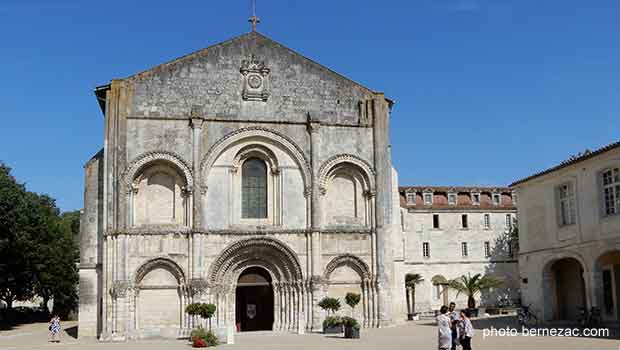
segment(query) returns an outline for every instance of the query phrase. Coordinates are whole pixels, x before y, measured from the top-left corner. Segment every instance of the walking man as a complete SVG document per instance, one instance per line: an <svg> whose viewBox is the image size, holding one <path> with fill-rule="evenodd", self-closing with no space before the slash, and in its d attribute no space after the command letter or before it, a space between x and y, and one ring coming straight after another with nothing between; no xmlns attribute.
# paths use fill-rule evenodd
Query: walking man
<svg viewBox="0 0 620 350"><path fill-rule="evenodd" d="M449 312L448 316L450 320L451 338L451 350L456 350L458 335L458 333L457 326L460 320L460 316L458 312L455 310L456 306L455 302L450 302L448 312L449 310Z"/></svg>

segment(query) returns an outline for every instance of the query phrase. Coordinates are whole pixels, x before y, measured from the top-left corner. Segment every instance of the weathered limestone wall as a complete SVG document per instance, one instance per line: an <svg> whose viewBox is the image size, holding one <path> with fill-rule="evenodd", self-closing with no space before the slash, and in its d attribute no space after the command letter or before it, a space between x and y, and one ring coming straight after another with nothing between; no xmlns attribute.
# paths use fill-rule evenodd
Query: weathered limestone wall
<svg viewBox="0 0 620 350"><path fill-rule="evenodd" d="M458 309L467 307L467 297L463 295L457 297L455 290L449 290L440 296L436 286L432 282L433 277L441 276L447 280L470 274L490 275L504 280L504 286L483 294L477 301L481 306L496 306L501 298L507 297L513 301L519 300L519 271L516 256L511 255L506 240L506 214L516 218L515 209L486 211L482 209L472 210L433 210L417 209L409 211L403 207L401 224L405 237L403 263L399 263L394 279L395 283L395 290L402 291L400 297L395 297L393 302L399 306L399 320L405 320L407 316L406 295L404 291L405 274L410 273L419 273L425 281L415 289L415 312L426 312L437 310L448 301L456 301ZM422 242L430 242L430 257L423 257ZM440 214L440 229L433 229L433 214ZM461 215L468 214L468 229L462 228ZM484 214L490 215L490 229L484 229ZM467 242L468 256L462 257L462 242ZM489 242L491 256L485 256L484 242Z"/></svg>
<svg viewBox="0 0 620 350"><path fill-rule="evenodd" d="M101 294L101 267L102 237L101 233L103 196L102 192L103 172L103 166L102 151L91 159L85 166L84 208L80 220L80 254L79 277L79 294L80 298L79 311L80 337L96 337L100 329L101 321L98 316Z"/></svg>
<svg viewBox="0 0 620 350"><path fill-rule="evenodd" d="M547 321L557 316L556 305L553 296L546 292L553 288L553 275L550 271L551 266L561 259L569 258L579 262L584 272L582 277L586 288L587 308L604 306L603 299L602 270L618 263L605 263L601 258L607 254L612 254L620 250L620 246L617 241L620 236L620 215L603 215L603 191L601 185L601 172L605 169L620 166L620 150L615 149L596 156L516 186L519 197L518 208L521 252L519 259L522 280L521 289L524 304L531 304L535 311ZM558 206L556 196L557 186L567 183L572 184L576 195L576 222L572 225L562 226L558 224ZM618 319L618 311L608 314L603 313L603 319Z"/></svg>
<svg viewBox="0 0 620 350"><path fill-rule="evenodd" d="M316 305L323 296L356 290L363 295L358 312L365 328L391 324L390 295L393 253L393 182L389 135L389 102L382 94L373 92L301 56L257 33L250 33L125 79L113 81L100 98L105 100L105 134L100 191L102 196L102 220L97 232L101 236L103 276L97 284L104 290L100 317L102 340L121 340L154 335L183 336L199 322L182 312L187 304L197 300L217 303L216 327L230 327L234 324L236 275L249 266L259 266L272 273L274 293L274 330L301 332L320 329L324 316ZM241 174L243 161L251 157L262 159L267 167L267 217L250 219L241 216Z"/></svg>

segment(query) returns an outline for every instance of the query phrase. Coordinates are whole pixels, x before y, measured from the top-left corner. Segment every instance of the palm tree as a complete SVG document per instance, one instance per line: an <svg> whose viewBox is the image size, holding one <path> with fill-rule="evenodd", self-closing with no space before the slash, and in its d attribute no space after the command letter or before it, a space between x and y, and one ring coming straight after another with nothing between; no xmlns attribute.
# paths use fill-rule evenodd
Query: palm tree
<svg viewBox="0 0 620 350"><path fill-rule="evenodd" d="M460 277L449 281L449 287L457 291L457 298L460 293L465 293L468 297L468 308L473 309L476 307L475 295L491 288L499 287L503 285L503 281L487 275L483 276L479 273L474 275L468 274L467 276L463 275Z"/></svg>
<svg viewBox="0 0 620 350"><path fill-rule="evenodd" d="M415 311L415 289L416 285L424 281L421 275L416 273L409 273L405 275L405 282L407 302L408 319L411 320Z"/></svg>

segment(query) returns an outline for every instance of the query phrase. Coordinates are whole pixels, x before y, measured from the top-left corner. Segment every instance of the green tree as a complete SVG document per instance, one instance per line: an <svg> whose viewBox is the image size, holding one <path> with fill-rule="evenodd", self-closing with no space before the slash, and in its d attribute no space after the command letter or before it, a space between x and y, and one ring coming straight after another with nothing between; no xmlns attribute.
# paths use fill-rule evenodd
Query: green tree
<svg viewBox="0 0 620 350"><path fill-rule="evenodd" d="M211 317L215 314L216 310L216 305L208 303L193 303L186 306L186 311L189 315L194 316L198 316L206 320L208 320L209 324L209 329L211 332Z"/></svg>
<svg viewBox="0 0 620 350"><path fill-rule="evenodd" d="M34 249L33 237L43 224L37 218L37 213L34 203L29 200L33 197L27 195L24 185L17 182L11 174L11 168L0 162L0 299L6 303L8 308L12 308L13 302L17 300L28 300L34 295L34 285L35 267L33 263L33 258L36 253Z"/></svg>
<svg viewBox="0 0 620 350"><path fill-rule="evenodd" d="M18 183L11 174L11 169L0 162L0 300L5 301L10 309L14 300L27 300L38 294L44 301L44 309L50 299L54 297L54 311L64 318L77 304L77 294L76 287L78 280L77 262L79 255L75 236L79 230L79 212L71 212L61 215L54 199L48 196L26 191L25 186Z"/></svg>
<svg viewBox="0 0 620 350"><path fill-rule="evenodd" d="M361 299L361 295L358 293L356 293L348 292L345 297L345 301L351 308L351 315L353 316L354 309L357 304L359 304L359 303Z"/></svg>
<svg viewBox="0 0 620 350"><path fill-rule="evenodd" d="M322 308L324 310L329 314L331 313L332 315L336 313L341 307L340 301L336 298L328 297L324 297L318 304L318 306Z"/></svg>
<svg viewBox="0 0 620 350"><path fill-rule="evenodd" d="M476 306L475 295L491 288L499 287L503 285L503 281L490 276L483 276L479 273L472 276L471 274L461 276L461 277L449 281L449 287L457 291L457 298L462 292L468 296L468 308L475 308Z"/></svg>
<svg viewBox="0 0 620 350"><path fill-rule="evenodd" d="M424 281L421 275L416 273L409 273L405 275L405 282L407 302L408 313L412 315L415 313L415 290L416 286Z"/></svg>

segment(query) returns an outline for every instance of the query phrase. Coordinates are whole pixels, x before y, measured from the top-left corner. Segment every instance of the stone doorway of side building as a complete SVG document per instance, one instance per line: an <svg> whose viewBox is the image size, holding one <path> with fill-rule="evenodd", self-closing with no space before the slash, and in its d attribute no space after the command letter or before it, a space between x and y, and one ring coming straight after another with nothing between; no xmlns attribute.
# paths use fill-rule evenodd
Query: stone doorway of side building
<svg viewBox="0 0 620 350"><path fill-rule="evenodd" d="M603 319L606 321L620 321L620 251L612 251L602 255L596 260L595 273L596 288Z"/></svg>
<svg viewBox="0 0 620 350"><path fill-rule="evenodd" d="M242 272L238 280L236 290L236 323L238 331L244 332L249 331L269 331L273 329L274 315L274 295L270 273L259 267L250 267Z"/></svg>
<svg viewBox="0 0 620 350"><path fill-rule="evenodd" d="M565 321L574 322L578 320L579 316L579 310L587 307L585 283L583 274L584 270L582 264L577 260L573 258L562 258L551 262L547 265L543 271L543 293L545 305L544 319L547 321Z"/></svg>

